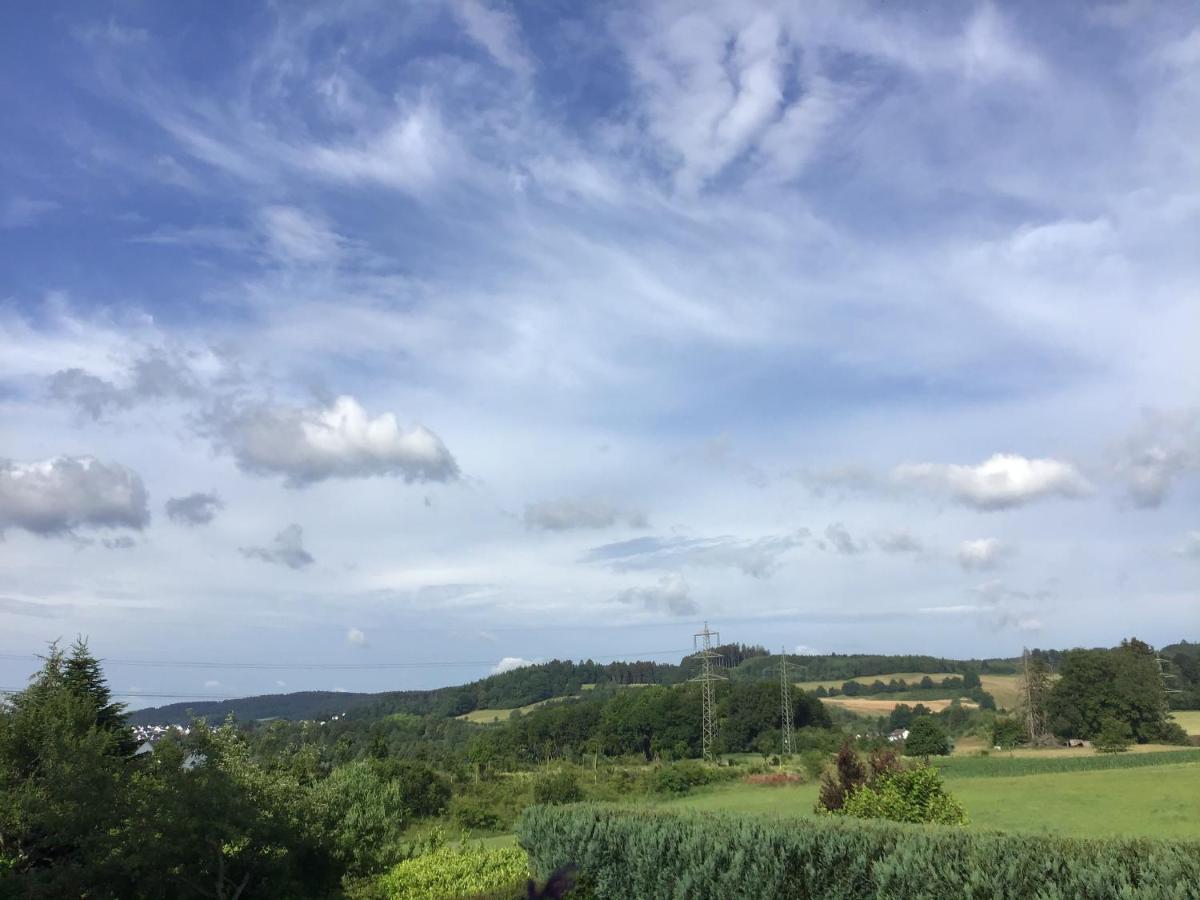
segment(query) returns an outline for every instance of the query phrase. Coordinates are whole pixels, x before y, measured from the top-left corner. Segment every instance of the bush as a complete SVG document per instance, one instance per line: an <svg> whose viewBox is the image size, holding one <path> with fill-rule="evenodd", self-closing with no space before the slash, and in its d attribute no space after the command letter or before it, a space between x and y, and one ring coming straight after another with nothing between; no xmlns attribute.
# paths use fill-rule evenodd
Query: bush
<svg viewBox="0 0 1200 900"><path fill-rule="evenodd" d="M583 799L583 793L576 776L573 772L566 770L543 775L535 782L533 790L533 799L536 804L561 804L577 802Z"/></svg>
<svg viewBox="0 0 1200 900"><path fill-rule="evenodd" d="M716 772L700 763L692 761L683 761L662 766L652 777L650 785L653 792L663 794L686 794L694 787L710 783L719 777Z"/></svg>
<svg viewBox="0 0 1200 900"><path fill-rule="evenodd" d="M1200 881L1200 856L1194 843L1129 839L1083 840L842 819L784 820L724 814L675 814L582 804L565 807L535 807L526 811L516 826L519 841L529 852L535 873L543 877L562 863L575 862L580 868L580 897L630 898L651 896L657 900L725 900L732 897L767 897L788 900L819 897L828 900L968 897L1013 900L1030 897L1100 900L1184 900Z"/></svg>
<svg viewBox="0 0 1200 900"><path fill-rule="evenodd" d="M356 762L336 768L326 779L313 786L312 795L315 824L324 843L350 874L365 874L380 871L404 857L400 839L406 824L404 799L397 783L381 779L367 762Z"/></svg>
<svg viewBox="0 0 1200 900"><path fill-rule="evenodd" d="M515 777L482 782L471 786L453 798L449 805L449 812L454 821L462 828L471 831L500 831L509 828L521 811L533 801L530 780Z"/></svg>
<svg viewBox="0 0 1200 900"><path fill-rule="evenodd" d="M489 848L478 847L443 847L401 863L379 879L379 886L387 897L397 900L446 900L511 890L514 897L518 895L529 872L528 857L519 847Z"/></svg>
<svg viewBox="0 0 1200 900"><path fill-rule="evenodd" d="M865 785L851 794L840 812L846 816L864 819L882 819L899 822L956 825L967 825L966 813L961 804L948 794L936 769L923 766L913 769L888 771L882 774L870 785Z"/></svg>
<svg viewBox="0 0 1200 900"><path fill-rule="evenodd" d="M800 761L801 765L805 773L809 779L816 779L820 777L826 765L828 758L828 754L819 750L806 750L801 754Z"/></svg>
<svg viewBox="0 0 1200 900"><path fill-rule="evenodd" d="M1111 718L1107 718L1102 721L1100 730L1094 741L1094 745L1099 752L1106 753L1125 752L1133 741L1133 733L1129 723Z"/></svg>

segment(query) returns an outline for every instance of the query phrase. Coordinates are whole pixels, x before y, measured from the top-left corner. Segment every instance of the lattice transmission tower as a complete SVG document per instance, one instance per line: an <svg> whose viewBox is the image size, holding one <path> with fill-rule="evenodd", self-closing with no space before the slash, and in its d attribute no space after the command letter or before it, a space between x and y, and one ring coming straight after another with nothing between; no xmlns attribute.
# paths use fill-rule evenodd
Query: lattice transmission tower
<svg viewBox="0 0 1200 900"><path fill-rule="evenodd" d="M701 662L701 673L689 680L701 683L702 697L702 757L711 761L714 757L714 750L717 734L714 685L717 681L726 680L724 676L715 671L719 666L722 655L712 650L713 640L719 641L719 632L711 631L706 622L703 631L694 635L694 654Z"/></svg>
<svg viewBox="0 0 1200 900"><path fill-rule="evenodd" d="M1165 667L1172 662L1160 656L1156 649L1153 654L1157 663L1164 694L1181 693L1180 689L1170 687L1168 679L1176 679L1175 674L1167 671Z"/></svg>
<svg viewBox="0 0 1200 900"><path fill-rule="evenodd" d="M786 648L781 648L781 653L779 666L780 676L781 706L782 757L790 756L794 751L791 688L791 678L789 674Z"/></svg>

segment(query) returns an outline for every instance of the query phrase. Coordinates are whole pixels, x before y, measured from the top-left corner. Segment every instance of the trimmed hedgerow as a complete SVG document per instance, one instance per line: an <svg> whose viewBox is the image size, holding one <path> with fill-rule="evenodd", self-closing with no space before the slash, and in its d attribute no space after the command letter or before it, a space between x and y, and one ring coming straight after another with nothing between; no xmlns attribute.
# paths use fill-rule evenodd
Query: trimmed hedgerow
<svg viewBox="0 0 1200 900"><path fill-rule="evenodd" d="M781 900L879 900L950 897L995 900L1192 900L1200 880L1200 843L1145 840L1078 840L1054 837L965 831L958 828L837 820L772 819L721 814L675 814L584 804L558 807L531 807L517 822L517 834L538 876L571 861L580 867L579 897L619 900L636 897L687 900L772 897Z"/></svg>

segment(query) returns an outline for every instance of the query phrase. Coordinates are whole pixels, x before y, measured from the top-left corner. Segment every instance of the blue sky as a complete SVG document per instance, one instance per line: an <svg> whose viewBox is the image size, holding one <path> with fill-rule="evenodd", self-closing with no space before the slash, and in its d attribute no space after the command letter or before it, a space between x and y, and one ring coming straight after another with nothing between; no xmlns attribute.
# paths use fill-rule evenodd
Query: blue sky
<svg viewBox="0 0 1200 900"><path fill-rule="evenodd" d="M728 639L815 650L1003 655L1022 647L1195 639L1200 625L1200 295L1200 18L1189 4L505 3L459 0L413 4L55 4L8 13L0 39L0 688L20 685L47 639L87 634L118 690L222 696L287 689L420 687L468 679L530 659L675 653L707 619ZM347 667L341 668L138 667L118 659ZM387 670L395 662L464 664Z"/></svg>

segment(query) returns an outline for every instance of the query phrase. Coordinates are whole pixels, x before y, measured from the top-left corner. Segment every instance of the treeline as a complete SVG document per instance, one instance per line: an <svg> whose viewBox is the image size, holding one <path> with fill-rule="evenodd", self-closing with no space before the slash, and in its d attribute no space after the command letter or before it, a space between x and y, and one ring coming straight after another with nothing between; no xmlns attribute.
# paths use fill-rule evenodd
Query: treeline
<svg viewBox="0 0 1200 900"><path fill-rule="evenodd" d="M1161 648L1160 656L1166 660L1167 687L1171 689L1168 698L1170 705L1173 709L1189 710L1200 709L1200 644L1184 641Z"/></svg>

